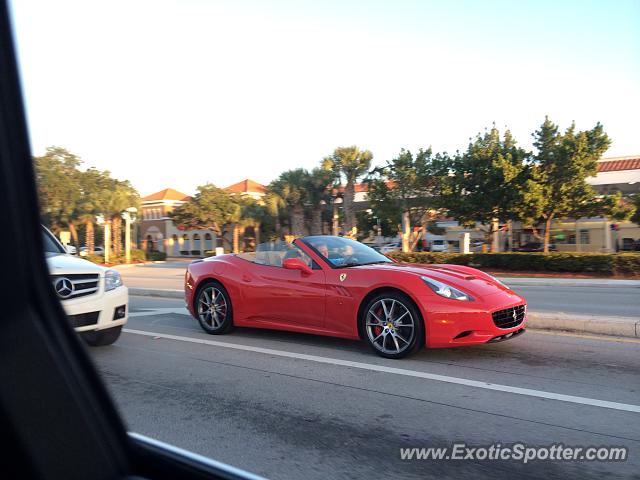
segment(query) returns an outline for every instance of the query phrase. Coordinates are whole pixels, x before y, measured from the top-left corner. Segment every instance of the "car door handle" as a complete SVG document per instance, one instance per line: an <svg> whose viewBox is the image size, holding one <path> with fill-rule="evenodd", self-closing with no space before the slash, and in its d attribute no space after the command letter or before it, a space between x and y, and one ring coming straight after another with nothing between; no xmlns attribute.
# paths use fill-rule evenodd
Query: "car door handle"
<svg viewBox="0 0 640 480"><path fill-rule="evenodd" d="M243 274L242 277L242 281L247 282L251 282L251 276L247 275L248 274Z"/></svg>

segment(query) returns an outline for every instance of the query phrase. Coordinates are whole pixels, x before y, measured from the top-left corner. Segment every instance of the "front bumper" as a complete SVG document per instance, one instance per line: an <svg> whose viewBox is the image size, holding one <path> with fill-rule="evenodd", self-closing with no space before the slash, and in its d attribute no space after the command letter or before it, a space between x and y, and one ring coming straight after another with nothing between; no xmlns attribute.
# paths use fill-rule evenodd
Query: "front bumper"
<svg viewBox="0 0 640 480"><path fill-rule="evenodd" d="M433 297L420 299L419 303L425 323L426 337L426 346L432 348L443 348L466 345L474 345L507 340L520 335L525 332L528 314L526 307L519 323L509 328L499 328L494 322L493 313L501 311L526 304L525 299L515 294L508 295L502 294L497 294L486 297L482 301L468 302L448 301L433 305Z"/></svg>
<svg viewBox="0 0 640 480"><path fill-rule="evenodd" d="M61 302L67 315L74 328L77 332L88 331L101 330L126 324L128 320L128 288L125 286L120 286L113 290L106 292L101 288L97 294ZM124 305L124 315L122 315L122 308ZM116 309L120 309L117 315Z"/></svg>

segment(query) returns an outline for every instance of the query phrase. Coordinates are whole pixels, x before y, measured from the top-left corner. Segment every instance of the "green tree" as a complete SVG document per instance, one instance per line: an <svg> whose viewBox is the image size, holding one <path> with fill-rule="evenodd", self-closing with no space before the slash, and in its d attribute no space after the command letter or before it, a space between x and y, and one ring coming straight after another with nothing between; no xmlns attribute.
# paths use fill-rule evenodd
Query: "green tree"
<svg viewBox="0 0 640 480"><path fill-rule="evenodd" d="M430 216L437 209L437 199L440 193L441 180L439 176L446 159L441 155L433 155L431 148L425 150L421 148L415 156L409 150L401 149L398 156L372 171L366 181L368 185L368 196L372 209L379 218L394 218L401 221L403 225L402 239L404 251L412 250L419 237L411 238L412 226L418 224L425 228Z"/></svg>
<svg viewBox="0 0 640 480"><path fill-rule="evenodd" d="M496 235L500 221L522 216L522 210L525 203L526 188L529 172L526 164L527 152L518 146L508 129L502 137L495 126L483 135L478 135L463 154L457 154L447 161L443 160L439 175L442 186L440 205L448 211L449 215L459 220L462 224L475 227L478 223L488 239L493 237L492 250L497 252L498 246Z"/></svg>
<svg viewBox="0 0 640 480"><path fill-rule="evenodd" d="M42 220L55 234L64 228L69 228L72 234L74 243L78 245L77 233L74 222L74 214L77 208L77 204L81 197L78 168L82 163L80 158L63 148L53 146L46 149L45 155L38 157L34 157L34 165Z"/></svg>
<svg viewBox="0 0 640 480"><path fill-rule="evenodd" d="M378 229L381 236L392 236L397 234L398 226L397 217L392 218L380 217L371 210L364 210L356 212L358 235L359 240L366 238L373 233L374 235L378 235Z"/></svg>
<svg viewBox="0 0 640 480"><path fill-rule="evenodd" d="M331 202L331 187L334 181L334 175L332 171L319 167L313 169L307 176L307 182L306 187L308 204L310 211L310 231L311 235L322 235L322 216L323 212Z"/></svg>
<svg viewBox="0 0 640 480"><path fill-rule="evenodd" d="M332 170L337 178L344 178L345 183L343 199L344 221L344 229L347 233L355 226L357 222L354 209L355 185L358 179L366 174L370 168L373 155L369 150L362 151L356 145L348 147L342 147L336 148L331 156L325 158L323 162L323 168Z"/></svg>
<svg viewBox="0 0 640 480"><path fill-rule="evenodd" d="M237 222L240 217L241 207L237 199L225 191L211 184L206 184L197 188L197 193L188 201L174 209L170 216L175 224L186 229L208 229L213 231L219 237L223 237L223 225Z"/></svg>
<svg viewBox="0 0 640 480"><path fill-rule="evenodd" d="M120 180L109 178L107 183L108 187L108 191L103 191L104 195L102 199L101 210L104 216L111 221L111 230L113 242L112 247L114 255L118 257L123 254L122 241L122 214L127 208L132 207L138 208L139 202L139 197L138 193L128 180Z"/></svg>
<svg viewBox="0 0 640 480"><path fill-rule="evenodd" d="M94 168L90 168L83 172L79 172L79 183L81 195L76 205L74 216L78 221L84 224L85 238L85 244L88 255L94 255L95 239L94 223L97 215L105 215L105 208L108 204L112 189L112 180L108 171L103 172Z"/></svg>
<svg viewBox="0 0 640 480"><path fill-rule="evenodd" d="M640 225L640 193L634 195L632 199L635 210L631 217L630 216L630 221L631 221L639 225Z"/></svg>
<svg viewBox="0 0 640 480"><path fill-rule="evenodd" d="M565 217L579 218L586 211L592 211L596 201L596 192L585 180L589 177L597 174L597 162L607 150L611 142L599 122L593 129L577 132L574 123L562 135L556 125L546 117L539 130L533 134L536 152L533 157L532 178L536 185L538 194L534 200L545 224L544 253L548 252L551 226L554 218Z"/></svg>
<svg viewBox="0 0 640 480"><path fill-rule="evenodd" d="M256 243L259 243L260 237L260 230L263 223L268 215L266 207L261 205L252 198L247 196L241 196L239 197L234 195L234 200L238 203L239 208L231 218L233 230L233 250L235 254L240 251L239 241L240 231L244 232L247 227L253 227L256 237Z"/></svg>
<svg viewBox="0 0 640 480"><path fill-rule="evenodd" d="M271 195L272 199L277 197L279 205L284 205L289 217L290 234L296 236L300 236L304 235L305 225L305 211L304 207L308 200L307 190L309 174L305 169L300 168L283 172L279 177L268 186L268 191Z"/></svg>
<svg viewBox="0 0 640 480"><path fill-rule="evenodd" d="M282 218L286 208L286 203L278 193L268 188L264 198L266 212L273 221L275 239L282 239ZM273 183L268 186L273 188Z"/></svg>

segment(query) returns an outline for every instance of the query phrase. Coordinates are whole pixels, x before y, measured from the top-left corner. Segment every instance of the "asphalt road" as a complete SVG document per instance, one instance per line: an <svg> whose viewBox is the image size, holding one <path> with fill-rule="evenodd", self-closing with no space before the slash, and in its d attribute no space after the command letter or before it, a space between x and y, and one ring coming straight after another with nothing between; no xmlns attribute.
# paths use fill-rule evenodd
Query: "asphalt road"
<svg viewBox="0 0 640 480"><path fill-rule="evenodd" d="M423 351L406 360L392 361L376 357L363 343L273 331L238 329L226 336L206 336L192 318L184 314L181 300L132 297L129 328L115 345L90 350L130 429L274 479L427 478L534 478L561 479L640 478L640 341L606 339L529 332L511 341L479 347ZM522 442L530 445L601 446L628 446L630 459L623 463L535 461L530 463L480 460L400 460L400 447L448 447L458 441L474 446Z"/></svg>
<svg viewBox="0 0 640 480"><path fill-rule="evenodd" d="M548 312L587 315L592 315L632 317L640 317L640 285L631 286L623 282L615 288L609 279L606 287L567 285L549 278L548 283L525 285L526 279L507 279L506 283L526 298L531 312ZM121 270L126 285L138 288L165 289L182 289L185 269L188 263L182 262L169 262L171 263L146 265Z"/></svg>

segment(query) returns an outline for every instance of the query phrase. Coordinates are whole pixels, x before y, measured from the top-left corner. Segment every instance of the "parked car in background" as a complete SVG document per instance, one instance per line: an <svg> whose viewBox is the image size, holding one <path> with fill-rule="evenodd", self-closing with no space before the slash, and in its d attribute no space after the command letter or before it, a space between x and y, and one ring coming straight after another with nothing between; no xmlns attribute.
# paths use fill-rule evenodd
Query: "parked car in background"
<svg viewBox="0 0 640 480"><path fill-rule="evenodd" d="M116 270L106 268L68 254L63 246L46 228L42 226L45 253L52 284L72 326L89 345L96 346L110 345L116 341L128 319L128 289L123 284L120 274Z"/></svg>
<svg viewBox="0 0 640 480"><path fill-rule="evenodd" d="M433 252L448 252L449 250L449 246L446 240L436 239L437 240L432 240L430 246L430 251Z"/></svg>
<svg viewBox="0 0 640 480"><path fill-rule="evenodd" d="M632 238L623 238L622 241L621 251L640 251L640 239L635 240Z"/></svg>
<svg viewBox="0 0 640 480"><path fill-rule="evenodd" d="M514 251L519 252L541 252L544 250L544 246L542 242L528 242L518 247L514 248ZM555 244L551 243L549 245L549 251L557 251Z"/></svg>
<svg viewBox="0 0 640 480"><path fill-rule="evenodd" d="M382 246L381 248L380 246L379 252L383 254L384 254L402 250L402 244L398 242L393 242L395 243L390 243Z"/></svg>
<svg viewBox="0 0 640 480"><path fill-rule="evenodd" d="M99 256L103 256L104 254L104 249L101 247L94 247L94 254ZM88 251L87 247L81 247L78 255L82 256L86 256L88 255Z"/></svg>
<svg viewBox="0 0 640 480"><path fill-rule="evenodd" d="M469 248L471 252L478 253L483 251L483 247L485 246L485 242L481 240L476 240L478 241L474 241L470 242ZM488 251L488 246L487 249Z"/></svg>

